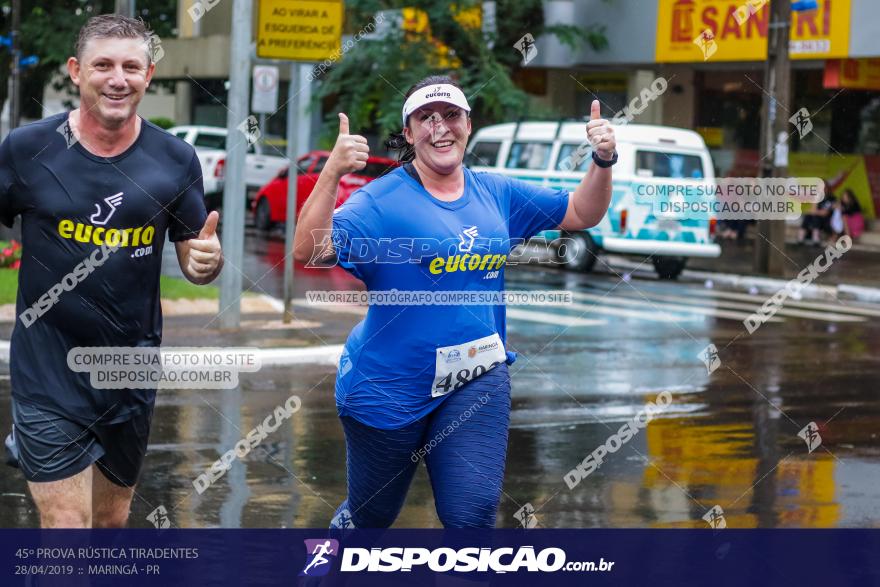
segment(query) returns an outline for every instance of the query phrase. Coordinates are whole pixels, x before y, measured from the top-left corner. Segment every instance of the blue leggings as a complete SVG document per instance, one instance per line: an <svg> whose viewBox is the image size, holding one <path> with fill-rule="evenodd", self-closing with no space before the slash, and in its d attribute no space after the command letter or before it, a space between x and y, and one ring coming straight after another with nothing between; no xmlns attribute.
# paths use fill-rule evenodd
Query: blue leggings
<svg viewBox="0 0 880 587"><path fill-rule="evenodd" d="M384 430L370 427L350 417L341 417L346 439L348 498L338 507L330 528L389 528L400 512L419 460L425 459L440 520L445 528L494 528L500 498L506 458L510 409L510 380L507 365L503 363L449 395L437 409L421 419L400 429Z"/></svg>

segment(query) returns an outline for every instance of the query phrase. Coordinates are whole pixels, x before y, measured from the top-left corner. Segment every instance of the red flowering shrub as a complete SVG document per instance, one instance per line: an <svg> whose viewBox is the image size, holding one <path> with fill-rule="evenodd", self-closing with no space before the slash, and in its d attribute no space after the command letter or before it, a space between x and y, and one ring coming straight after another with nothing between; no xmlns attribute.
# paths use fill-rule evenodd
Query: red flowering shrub
<svg viewBox="0 0 880 587"><path fill-rule="evenodd" d="M0 268L5 268L18 269L20 265L21 253L21 244L14 240L12 241L0 241Z"/></svg>

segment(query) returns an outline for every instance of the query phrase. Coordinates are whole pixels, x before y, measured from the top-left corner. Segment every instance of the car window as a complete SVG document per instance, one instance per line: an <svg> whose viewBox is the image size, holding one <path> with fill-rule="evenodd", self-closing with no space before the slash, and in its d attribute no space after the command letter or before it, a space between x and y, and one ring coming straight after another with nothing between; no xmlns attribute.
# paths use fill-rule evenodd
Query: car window
<svg viewBox="0 0 880 587"><path fill-rule="evenodd" d="M226 143L226 139L225 135L213 134L199 132L196 137L193 143L194 147L200 147L225 150Z"/></svg>
<svg viewBox="0 0 880 587"><path fill-rule="evenodd" d="M474 144L466 157L466 165L471 166L496 166L501 145L500 142L479 141Z"/></svg>
<svg viewBox="0 0 880 587"><path fill-rule="evenodd" d="M185 131L177 131L175 134L176 137L180 138L185 140L188 134L188 131L183 130Z"/></svg>
<svg viewBox="0 0 880 587"><path fill-rule="evenodd" d="M592 159L591 148L579 150L580 144L562 144L556 161L555 170L560 171L587 171Z"/></svg>
<svg viewBox="0 0 880 587"><path fill-rule="evenodd" d="M312 169L312 173L320 173L323 169L329 157L324 156L320 156L317 161L313 170Z"/></svg>
<svg viewBox="0 0 880 587"><path fill-rule="evenodd" d="M297 161L297 165L298 171L298 175L304 174L308 172L314 160L314 156L306 156Z"/></svg>
<svg viewBox="0 0 880 587"><path fill-rule="evenodd" d="M644 177L675 178L686 178L701 179L705 177L701 156L655 151L636 151L636 175Z"/></svg>
<svg viewBox="0 0 880 587"><path fill-rule="evenodd" d="M511 147L506 166L507 168L516 169L546 170L552 146L552 143L522 142L515 142Z"/></svg>

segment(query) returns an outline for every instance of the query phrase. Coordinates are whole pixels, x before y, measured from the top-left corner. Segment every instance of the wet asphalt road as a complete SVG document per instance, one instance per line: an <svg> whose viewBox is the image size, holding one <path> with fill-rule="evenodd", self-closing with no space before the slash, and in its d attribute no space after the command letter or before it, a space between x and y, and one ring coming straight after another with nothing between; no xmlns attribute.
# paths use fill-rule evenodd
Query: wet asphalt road
<svg viewBox="0 0 880 587"><path fill-rule="evenodd" d="M507 471L498 519L499 527L519 526L518 510L530 506L540 527L706 527L702 516L719 505L729 527L879 527L880 519L880 306L789 301L774 321L749 335L741 322L766 296L715 291L697 285L622 277L612 269L598 267L594 274L571 274L551 268L519 267L507 270L508 289L565 289L575 293L574 306L517 308L508 321L509 345L520 357L512 367L513 407ZM175 527L325 527L345 493L345 449L333 401L334 366L305 365L270 369L242 376L242 386L234 391L163 391L157 404L143 476L133 506L131 526L150 527L147 514L162 504ZM302 409L200 496L191 481L292 394L302 397ZM662 392L669 392L673 403L571 490L562 477ZM341 343L358 316L300 307L298 316L310 323L301 330L274 329L262 337L280 346L308 342ZM283 242L249 234L244 274L253 291L280 296ZM0 471L0 527L32 527L38 522L20 474L5 466ZM401 527L439 527L425 470L421 466L397 525ZM309 289L358 289L358 282L335 269L298 272L297 297ZM166 344L202 337L207 345L214 331L201 329L211 317L192 318L166 333ZM8 374L0 382L0 431L10 427ZM719 363L711 374L698 355L710 344L717 346ZM812 422L821 441L813 437L812 453L798 433Z"/></svg>

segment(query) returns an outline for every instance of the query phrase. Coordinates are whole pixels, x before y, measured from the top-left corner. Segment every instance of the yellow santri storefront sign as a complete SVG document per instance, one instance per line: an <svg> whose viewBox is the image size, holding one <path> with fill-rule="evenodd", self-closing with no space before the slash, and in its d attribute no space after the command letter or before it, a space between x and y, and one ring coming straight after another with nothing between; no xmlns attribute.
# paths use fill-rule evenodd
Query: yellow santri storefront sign
<svg viewBox="0 0 880 587"><path fill-rule="evenodd" d="M770 4L764 0L659 0L655 57L657 62L748 61L761 61L766 59ZM819 9L792 13L790 50L792 59L816 59L839 58L848 56L850 17L850 0L818 0ZM706 30L715 47L707 53L696 41Z"/></svg>

